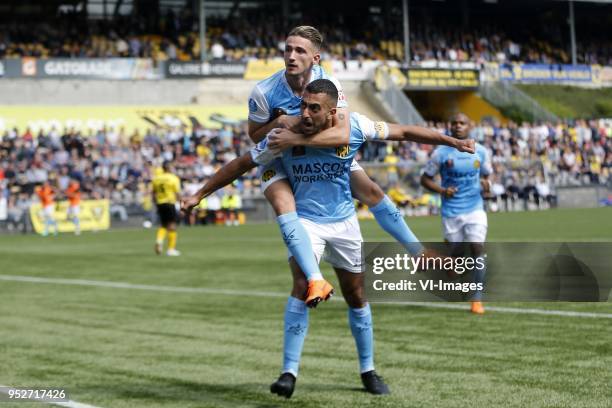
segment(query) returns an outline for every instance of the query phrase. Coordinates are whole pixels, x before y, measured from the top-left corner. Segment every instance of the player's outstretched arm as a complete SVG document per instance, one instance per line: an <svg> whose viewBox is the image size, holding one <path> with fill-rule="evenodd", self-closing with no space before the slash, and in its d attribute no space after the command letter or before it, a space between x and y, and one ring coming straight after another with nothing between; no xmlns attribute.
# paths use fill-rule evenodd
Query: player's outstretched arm
<svg viewBox="0 0 612 408"><path fill-rule="evenodd" d="M181 201L181 210L185 212L191 211L203 199L232 182L244 173L257 166L257 164L253 161L250 153L247 153L233 160L216 172L198 192L191 196Z"/></svg>
<svg viewBox="0 0 612 408"><path fill-rule="evenodd" d="M350 139L350 112L345 108L337 108L336 114L332 118L332 127L324 130L314 135L308 136L301 134L295 126L291 129L283 129L276 131L268 136L270 149L281 151L295 146L326 147L335 147L347 145Z"/></svg>
<svg viewBox="0 0 612 408"><path fill-rule="evenodd" d="M434 181L433 177L426 174L423 174L420 181L422 186L431 191L439 194L447 198L452 198L457 191L457 188L452 186L445 188L440 185Z"/></svg>
<svg viewBox="0 0 612 408"><path fill-rule="evenodd" d="M453 147L462 152L475 153L475 142L471 139L459 139L447 136L438 132L421 126L388 124L389 134L386 140L397 141L411 141L424 144L439 145L445 145Z"/></svg>

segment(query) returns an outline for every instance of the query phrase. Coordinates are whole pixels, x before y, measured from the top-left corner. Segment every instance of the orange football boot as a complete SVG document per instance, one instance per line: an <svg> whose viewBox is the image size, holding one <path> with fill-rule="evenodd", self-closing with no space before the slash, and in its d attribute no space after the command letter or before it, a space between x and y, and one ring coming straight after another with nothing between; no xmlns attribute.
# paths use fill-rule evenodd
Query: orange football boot
<svg viewBox="0 0 612 408"><path fill-rule="evenodd" d="M320 302L328 300L332 296L334 292L334 288L330 283L323 279L319 280L310 280L308 283L307 298L305 302L307 306L311 308L315 308Z"/></svg>
<svg viewBox="0 0 612 408"><path fill-rule="evenodd" d="M483 304L481 301L472 301L471 304L471 312L475 314L483 315L485 312Z"/></svg>

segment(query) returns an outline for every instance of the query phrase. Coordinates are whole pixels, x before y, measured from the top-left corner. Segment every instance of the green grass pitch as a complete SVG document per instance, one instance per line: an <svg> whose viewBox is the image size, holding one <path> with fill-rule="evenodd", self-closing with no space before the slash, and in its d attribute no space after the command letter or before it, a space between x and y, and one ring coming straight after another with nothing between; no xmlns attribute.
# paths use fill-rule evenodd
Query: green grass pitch
<svg viewBox="0 0 612 408"><path fill-rule="evenodd" d="M138 289L0 280L0 384L16 387L65 387L74 401L104 407L407 407L609 407L612 400L612 318L599 318L491 312L479 317L462 310L400 305L373 305L377 368L393 390L391 396L375 397L361 391L356 355L343 301L327 302L310 314L310 327L295 395L287 401L269 393L269 384L279 375L282 347L282 314L290 283L284 248L275 224L236 227L182 228L179 235L180 258L158 257L153 254L154 230L121 230L54 237L0 235L0 275L124 282L149 286ZM489 220L489 239L493 241L612 241L612 209L491 214ZM612 314L612 304L514 303L505 306ZM440 218L410 218L408 222L422 240L440 240ZM373 221L364 221L361 226L366 240L390 240ZM27 407L41 404L0 402L0 407ZM162 291L160 287L197 288L190 292ZM324 275L332 276L330 267L324 266ZM249 290L263 296L245 295Z"/></svg>

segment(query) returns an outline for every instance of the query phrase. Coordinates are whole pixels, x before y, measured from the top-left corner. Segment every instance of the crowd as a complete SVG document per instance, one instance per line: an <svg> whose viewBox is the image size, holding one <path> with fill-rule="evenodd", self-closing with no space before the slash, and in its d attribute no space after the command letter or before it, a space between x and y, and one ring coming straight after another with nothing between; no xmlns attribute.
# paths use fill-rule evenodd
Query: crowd
<svg viewBox="0 0 612 408"><path fill-rule="evenodd" d="M555 205L555 190L557 186L612 185L612 122L604 120L578 121L571 123L526 123L518 124L511 122L505 125L487 123L473 124L471 137L485 146L490 153L493 169L490 200L494 203L493 208L510 209L528 209L528 204L533 203L537 207ZM366 145L361 156L367 162L381 164L372 166L383 170L377 172L382 182L397 188L396 181L400 180L413 187L418 189L420 172L416 170L427 162L430 149L426 146L419 146L415 144L389 145L373 143ZM420 205L431 204L428 198L411 197L396 200L399 205L402 201ZM449 124L429 122L427 126L449 135Z"/></svg>
<svg viewBox="0 0 612 408"><path fill-rule="evenodd" d="M68 15L61 20L33 25L6 24L0 31L0 58L37 57L73 57L90 58L113 57L139 57L160 60L172 59L189 60L200 59L200 46L197 17L188 9L183 9L179 14L169 10L151 25L145 16L116 16L113 20L87 21ZM418 19L411 27L411 58L415 63L433 60L482 63L519 61L535 63L571 63L568 42L559 40L560 33L543 31L525 33L520 27L475 24L469 29L461 26L457 21L424 21ZM209 58L217 60L244 61L254 58L273 58L282 56L285 35L294 22L282 20L279 10L255 9L228 19L212 17L207 20L207 51ZM367 16L366 30L347 24L339 17L320 16L316 18L304 15L299 23L315 21L317 26L325 35L325 46L321 59L389 59L404 60L403 35L394 24L385 24L383 19ZM585 38L578 45L578 63L612 65L612 44L607 36Z"/></svg>
<svg viewBox="0 0 612 408"><path fill-rule="evenodd" d="M143 135L136 131L128 136L123 129L105 128L85 135L73 129L40 131L35 135L30 129L11 129L0 134L0 198L7 199L9 219L20 219L35 200L35 188L48 181L60 198L72 179L80 182L83 199L110 199L111 213L118 218L125 219L132 213L152 213L151 180L155 169L165 161L172 161L186 193L192 193L221 166L247 151L251 145L244 125L216 129L195 128L151 129ZM473 127L472 136L490 151L494 173L491 180L492 200L504 209L518 209L530 199L538 204L553 205L555 187L562 185L610 184L612 162L612 125L605 121L578 121L574 123L508 124L504 126L480 123ZM402 192L402 185L417 191L420 169L427 161L431 147L409 143L397 144L369 143L364 146L357 157L379 184L392 191L400 205L436 207L435 197L415 198ZM236 190L239 196L247 198L259 195L258 180L254 169L238 181L229 194ZM220 210L224 191L206 203L213 210ZM445 123L429 123L429 127L448 133L449 125Z"/></svg>
<svg viewBox="0 0 612 408"><path fill-rule="evenodd" d="M192 192L222 165L248 150L250 143L244 126L232 127L226 126L220 129L206 129L197 127L188 131L186 127L164 130L160 128L150 129L144 136L137 131L128 136L123 129L106 128L85 134L73 129L41 131L35 134L28 129L22 131L15 129L5 131L0 137L0 199L5 198L8 205L8 215L10 219L21 219L35 198L35 188L48 180L58 199L62 199L71 180L79 180L83 199L109 199L111 203L111 214L125 221L131 213L153 213L153 204L151 200L151 180L156 169L165 161L173 162L176 174L183 180L183 187L186 192ZM254 182L256 173L252 172L236 184L243 197L255 192ZM208 203L214 211L220 210L224 192L220 192L218 196L211 198Z"/></svg>

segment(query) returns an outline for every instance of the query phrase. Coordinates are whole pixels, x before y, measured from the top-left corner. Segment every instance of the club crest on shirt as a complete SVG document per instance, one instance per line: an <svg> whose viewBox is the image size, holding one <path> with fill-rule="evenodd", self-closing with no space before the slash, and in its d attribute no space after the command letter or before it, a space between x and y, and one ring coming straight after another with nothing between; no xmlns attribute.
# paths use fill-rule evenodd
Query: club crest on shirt
<svg viewBox="0 0 612 408"><path fill-rule="evenodd" d="M265 182L269 181L270 179L276 175L276 171L272 169L269 169L262 174L262 181Z"/></svg>
<svg viewBox="0 0 612 408"><path fill-rule="evenodd" d="M481 168L480 167L480 162L479 160L475 160L473 165L475 169Z"/></svg>
<svg viewBox="0 0 612 408"><path fill-rule="evenodd" d="M340 146L336 148L336 155L341 158L344 158L348 156L350 152L350 146L348 145L343 145L345 146Z"/></svg>
<svg viewBox="0 0 612 408"><path fill-rule="evenodd" d="M256 112L257 110L257 105L256 101L252 98L250 98L248 104L249 108L249 112L252 113Z"/></svg>
<svg viewBox="0 0 612 408"><path fill-rule="evenodd" d="M454 165L454 163L452 159L447 159L445 162L445 166L448 168L452 168Z"/></svg>

